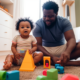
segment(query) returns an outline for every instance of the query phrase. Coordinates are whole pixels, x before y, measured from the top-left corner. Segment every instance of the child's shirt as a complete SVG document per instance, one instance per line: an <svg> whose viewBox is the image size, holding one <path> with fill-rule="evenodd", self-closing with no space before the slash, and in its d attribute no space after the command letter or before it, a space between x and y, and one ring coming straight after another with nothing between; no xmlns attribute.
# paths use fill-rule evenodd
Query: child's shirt
<svg viewBox="0 0 80 80"><path fill-rule="evenodd" d="M29 36L27 39L23 39L20 35L17 35L17 37L16 35L12 41L12 43L18 44L17 45L17 50L19 54L20 52L20 50L23 49L26 51L27 49L31 49L32 48L32 44L36 44L37 42L37 41L34 36L30 35Z"/></svg>

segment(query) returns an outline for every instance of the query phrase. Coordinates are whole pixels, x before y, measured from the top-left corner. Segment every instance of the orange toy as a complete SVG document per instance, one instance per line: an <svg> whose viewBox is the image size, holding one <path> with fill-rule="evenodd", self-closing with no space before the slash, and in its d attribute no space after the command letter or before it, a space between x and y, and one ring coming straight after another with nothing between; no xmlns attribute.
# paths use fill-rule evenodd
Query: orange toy
<svg viewBox="0 0 80 80"><path fill-rule="evenodd" d="M51 69L50 68L50 64L51 62L50 61L50 57L46 56L44 56L43 59L44 66L42 67L47 68Z"/></svg>
<svg viewBox="0 0 80 80"><path fill-rule="evenodd" d="M20 68L19 71L33 71L35 68L36 67L33 60L32 54L29 54L29 50L27 50L27 51L24 58Z"/></svg>

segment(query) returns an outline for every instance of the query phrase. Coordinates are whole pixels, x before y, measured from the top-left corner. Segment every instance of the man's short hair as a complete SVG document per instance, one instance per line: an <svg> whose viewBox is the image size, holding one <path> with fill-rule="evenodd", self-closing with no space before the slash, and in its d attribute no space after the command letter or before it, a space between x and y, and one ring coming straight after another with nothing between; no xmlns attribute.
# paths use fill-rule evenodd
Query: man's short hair
<svg viewBox="0 0 80 80"><path fill-rule="evenodd" d="M49 1L43 4L43 11L44 9L48 10L53 9L54 11L55 14L56 12L56 15L59 9L58 4L56 4L56 3L52 1Z"/></svg>

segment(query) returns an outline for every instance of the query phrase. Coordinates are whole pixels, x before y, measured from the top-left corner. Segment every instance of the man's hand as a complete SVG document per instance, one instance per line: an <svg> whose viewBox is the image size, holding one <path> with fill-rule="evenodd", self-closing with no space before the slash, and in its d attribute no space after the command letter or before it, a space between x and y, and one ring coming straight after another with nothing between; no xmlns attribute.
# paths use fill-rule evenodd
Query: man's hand
<svg viewBox="0 0 80 80"><path fill-rule="evenodd" d="M60 64L60 58L56 57L53 57L52 59L54 66L56 64Z"/></svg>
<svg viewBox="0 0 80 80"><path fill-rule="evenodd" d="M61 61L61 65L63 66L67 65L66 64L70 59L70 54L66 53L68 52L63 52L61 55L60 59Z"/></svg>

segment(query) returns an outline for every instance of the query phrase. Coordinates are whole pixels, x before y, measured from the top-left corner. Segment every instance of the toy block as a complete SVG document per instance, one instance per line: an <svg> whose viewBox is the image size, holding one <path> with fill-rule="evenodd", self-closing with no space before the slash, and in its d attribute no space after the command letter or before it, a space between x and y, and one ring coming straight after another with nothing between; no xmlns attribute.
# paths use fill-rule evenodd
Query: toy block
<svg viewBox="0 0 80 80"><path fill-rule="evenodd" d="M80 79L76 76L69 74L67 74L63 76L60 80L78 80Z"/></svg>
<svg viewBox="0 0 80 80"><path fill-rule="evenodd" d="M24 58L20 68L19 71L34 71L35 67L36 67L34 63L34 61L32 55L33 54L29 54L29 50L27 50L27 51Z"/></svg>
<svg viewBox="0 0 80 80"><path fill-rule="evenodd" d="M59 64L55 64L55 68L58 66L62 66Z"/></svg>
<svg viewBox="0 0 80 80"><path fill-rule="evenodd" d="M35 79L38 80L47 80L47 77L45 76L39 76Z"/></svg>
<svg viewBox="0 0 80 80"><path fill-rule="evenodd" d="M6 80L6 71L0 71L0 80Z"/></svg>
<svg viewBox="0 0 80 80"><path fill-rule="evenodd" d="M55 64L55 68L58 69L58 73L61 74L65 73L64 72L64 67L59 64Z"/></svg>
<svg viewBox="0 0 80 80"><path fill-rule="evenodd" d="M26 50L22 49L21 48L20 53L25 53L25 51Z"/></svg>
<svg viewBox="0 0 80 80"><path fill-rule="evenodd" d="M7 72L7 75L6 80L19 80L19 71L17 70L13 70L15 71L11 71Z"/></svg>
<svg viewBox="0 0 80 80"><path fill-rule="evenodd" d="M50 63L50 57L46 56L44 56L43 59L43 63L44 63L43 67L45 68L49 68L50 70L50 65L51 61Z"/></svg>
<svg viewBox="0 0 80 80"><path fill-rule="evenodd" d="M46 76L47 76L47 70L46 68L43 72L43 75Z"/></svg>
<svg viewBox="0 0 80 80"><path fill-rule="evenodd" d="M50 80L58 80L58 70L53 68L52 68L48 70L47 71L47 79Z"/></svg>
<svg viewBox="0 0 80 80"><path fill-rule="evenodd" d="M61 74L65 73L64 72L64 67L62 66L57 66L56 69L58 69L58 73Z"/></svg>
<svg viewBox="0 0 80 80"><path fill-rule="evenodd" d="M46 67L50 66L49 65L49 63L46 63Z"/></svg>

